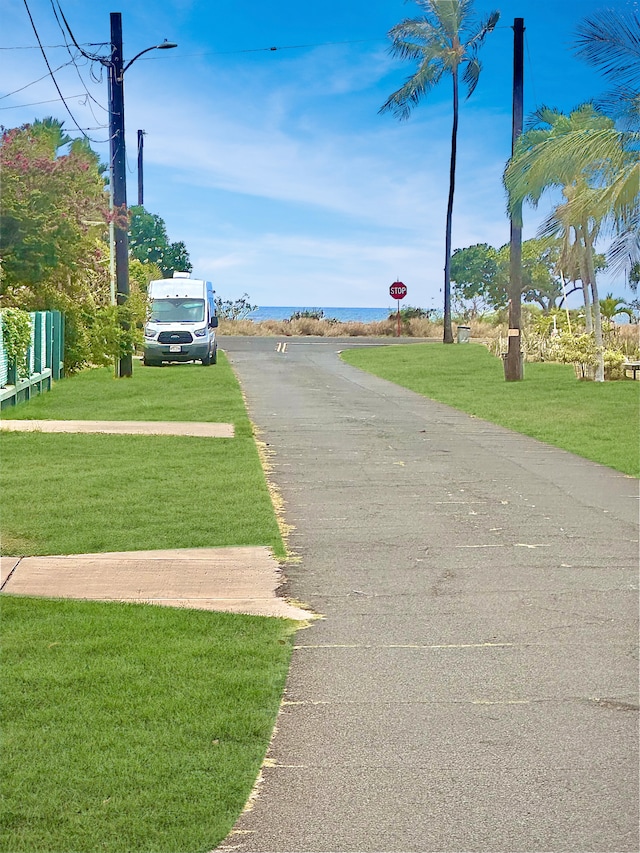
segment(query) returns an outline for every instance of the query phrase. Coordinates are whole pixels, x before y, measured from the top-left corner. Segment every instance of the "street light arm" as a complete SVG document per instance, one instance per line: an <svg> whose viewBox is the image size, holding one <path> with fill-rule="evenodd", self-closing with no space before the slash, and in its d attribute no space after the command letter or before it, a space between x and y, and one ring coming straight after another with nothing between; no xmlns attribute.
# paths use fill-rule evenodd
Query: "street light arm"
<svg viewBox="0 0 640 853"><path fill-rule="evenodd" d="M179 46L175 43L171 43L166 40L163 43L149 47L141 51L137 54L123 67L122 72L123 75L132 64L140 57L144 54L153 50L160 49L170 49Z"/></svg>

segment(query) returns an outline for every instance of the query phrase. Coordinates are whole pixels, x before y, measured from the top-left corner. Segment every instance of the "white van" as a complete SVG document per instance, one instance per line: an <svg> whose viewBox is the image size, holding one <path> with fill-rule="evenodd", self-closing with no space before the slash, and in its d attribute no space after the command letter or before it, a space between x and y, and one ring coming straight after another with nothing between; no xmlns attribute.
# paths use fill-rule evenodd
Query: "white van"
<svg viewBox="0 0 640 853"><path fill-rule="evenodd" d="M144 365L158 366L165 362L185 362L199 360L205 365L215 364L217 360L217 347L216 330L218 326L212 282L189 278L188 272L174 272L172 279L164 279L151 281L148 288L148 317L144 332Z"/></svg>

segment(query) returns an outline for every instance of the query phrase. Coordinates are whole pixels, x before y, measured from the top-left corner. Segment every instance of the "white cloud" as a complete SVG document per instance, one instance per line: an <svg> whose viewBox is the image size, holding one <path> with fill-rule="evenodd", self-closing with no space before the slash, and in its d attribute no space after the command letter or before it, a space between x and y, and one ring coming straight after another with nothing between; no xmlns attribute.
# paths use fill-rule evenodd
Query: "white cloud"
<svg viewBox="0 0 640 853"><path fill-rule="evenodd" d="M135 196L135 136L137 128L146 129L145 166L147 197L153 197L153 210L165 218L171 238L185 241L198 274L213 277L223 298L236 298L246 292L260 304L355 305L388 305L388 285L399 275L408 286L410 304L440 307L444 253L444 224L448 186L451 119L448 90L444 89L404 124L376 113L393 87L402 81L383 44L371 47L334 47L297 54L276 53L242 59L205 56L184 61L161 51L152 63L141 60L125 77L130 202ZM454 247L485 241L499 246L509 239L500 177L511 138L505 115L476 111L472 101L462 105L454 226ZM3 83L7 92L46 71L34 58L16 54L14 63L5 63ZM66 118L59 103L0 115L8 127L48 114ZM10 101L25 103L57 97L50 80L41 82ZM97 125L87 106L74 101L73 110L83 127ZM59 73L65 92L82 92L76 77L68 71ZM106 83L91 90L106 106ZM93 138L106 138L106 131L93 131ZM191 4L186 0L176 3L187 10Z"/></svg>

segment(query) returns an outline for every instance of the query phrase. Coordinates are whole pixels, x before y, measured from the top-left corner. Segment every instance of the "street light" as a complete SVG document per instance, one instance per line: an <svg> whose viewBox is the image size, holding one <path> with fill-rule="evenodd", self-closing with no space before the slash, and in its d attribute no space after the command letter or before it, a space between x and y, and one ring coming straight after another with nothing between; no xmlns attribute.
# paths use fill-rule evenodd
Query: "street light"
<svg viewBox="0 0 640 853"><path fill-rule="evenodd" d="M128 229L125 217L127 212L125 131L124 124L124 97L123 76L126 70L142 55L152 50L176 48L177 44L166 41L142 50L128 62L123 65L122 34L122 24L121 13L114 12L110 14L111 32L111 57L103 62L108 68L109 96L109 120L111 183L111 194L114 217L113 235L116 288L116 304L121 306L126 304L129 294L128 239ZM118 376L123 377L132 376L132 357L129 353L119 359ZM128 323L121 320L123 328L128 329Z"/></svg>

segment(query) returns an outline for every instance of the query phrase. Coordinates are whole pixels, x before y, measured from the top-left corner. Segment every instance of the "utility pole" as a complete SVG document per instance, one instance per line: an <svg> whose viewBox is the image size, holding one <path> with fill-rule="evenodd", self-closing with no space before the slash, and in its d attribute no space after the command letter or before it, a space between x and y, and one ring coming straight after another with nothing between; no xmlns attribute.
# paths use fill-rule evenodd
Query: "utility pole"
<svg viewBox="0 0 640 853"><path fill-rule="evenodd" d="M520 202L511 214L510 242L509 325L508 332L508 352L505 360L504 369L506 381L519 381L523 379L521 336L522 265L522 206ZM512 156L515 150L516 143L523 130L524 76L524 18L514 18L514 35L513 115L512 120Z"/></svg>
<svg viewBox="0 0 640 853"><path fill-rule="evenodd" d="M129 295L128 214L126 184L126 159L124 113L124 73L142 55L157 49L169 49L177 47L176 43L165 41L142 50L124 65L123 56L122 25L122 13L112 12L110 16L111 35L110 54L108 58L82 54L91 59L98 59L108 70L108 89L110 156L110 175L112 228L111 248L115 282L115 299L117 306L126 306ZM132 352L128 353L119 359L116 372L119 377L132 377ZM127 319L121 319L120 324L124 332L130 329Z"/></svg>
<svg viewBox="0 0 640 853"><path fill-rule="evenodd" d="M125 306L129 295L128 237L127 214L125 130L124 125L124 105L122 29L121 13L113 12L110 14L111 34L111 56L109 66L109 112L112 197L113 201L116 284L116 302L118 306ZM132 357L130 352L119 359L118 376L129 378L132 374ZM128 325L124 320L121 324L124 330L128 330Z"/></svg>
<svg viewBox="0 0 640 853"><path fill-rule="evenodd" d="M138 206L144 206L144 187L143 164L143 159L144 139L145 131L140 129L137 131L138 151L137 171L138 183Z"/></svg>

